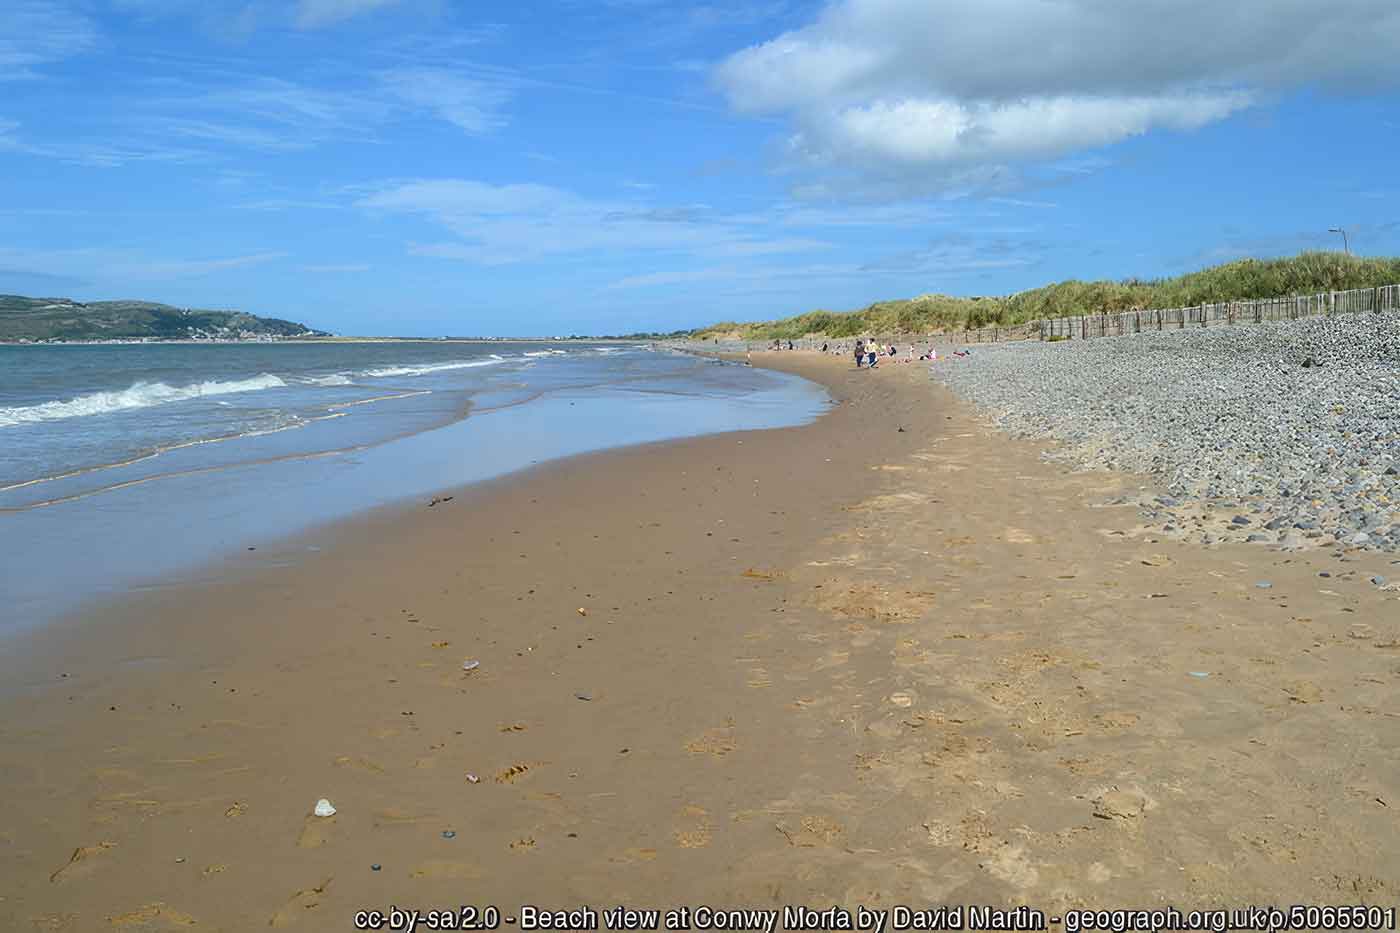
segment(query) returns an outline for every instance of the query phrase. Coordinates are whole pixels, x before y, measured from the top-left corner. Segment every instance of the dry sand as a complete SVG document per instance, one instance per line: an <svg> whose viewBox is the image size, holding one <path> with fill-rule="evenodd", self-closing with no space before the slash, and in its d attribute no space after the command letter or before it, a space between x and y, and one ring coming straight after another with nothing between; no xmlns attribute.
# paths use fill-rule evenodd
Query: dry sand
<svg viewBox="0 0 1400 933"><path fill-rule="evenodd" d="M754 358L825 382L842 403L815 426L681 441L579 458L464 491L435 507L389 510L260 551L260 569L128 597L93 617L59 624L6 656L0 756L0 930L350 929L357 908L548 905L721 906L941 904L1199 908L1264 903L1394 904L1400 891L1400 602L1367 578L1393 567L1237 546L1208 550L1136 534L1133 509L1095 506L1136 482L1131 476L1069 475L1041 461L1036 447L993 434L914 365L856 372L848 360L796 353ZM329 820L310 815L320 796L340 810Z"/></svg>

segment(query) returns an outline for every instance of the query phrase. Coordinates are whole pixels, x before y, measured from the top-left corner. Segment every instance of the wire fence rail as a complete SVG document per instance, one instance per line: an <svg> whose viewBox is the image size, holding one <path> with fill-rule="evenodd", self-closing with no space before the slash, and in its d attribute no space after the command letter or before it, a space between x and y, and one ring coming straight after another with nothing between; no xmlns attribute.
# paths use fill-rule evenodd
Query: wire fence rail
<svg viewBox="0 0 1400 933"><path fill-rule="evenodd" d="M1136 309L1120 312L1043 319L1013 326L992 326L966 330L919 334L877 334L867 338L879 345L904 349L911 344L975 344L1025 340L1060 341L1131 335L1137 333L1294 320L1312 316L1365 312L1400 311L1400 284L1277 298L1210 303L1191 307L1163 309ZM796 349L851 348L857 337L837 338L809 337L800 339L752 341L714 339L703 343L709 348L729 351L762 350L777 346Z"/></svg>

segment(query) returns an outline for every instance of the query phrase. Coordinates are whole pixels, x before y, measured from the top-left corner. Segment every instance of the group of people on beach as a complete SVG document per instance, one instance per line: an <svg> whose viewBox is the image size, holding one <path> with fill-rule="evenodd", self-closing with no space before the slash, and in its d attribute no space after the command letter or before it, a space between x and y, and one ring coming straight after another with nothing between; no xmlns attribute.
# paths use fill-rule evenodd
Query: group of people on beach
<svg viewBox="0 0 1400 933"><path fill-rule="evenodd" d="M850 351L844 342L834 345L829 342L823 342L819 350L824 354L842 355L848 352L852 353L858 368L874 369L878 367L881 357L893 362L908 363L916 360L921 361L936 362L939 358L937 350L931 342L922 351L911 343L902 357L896 345L879 343L873 338L857 338ZM774 339L769 346L770 350L795 350L794 342ZM971 349L958 349L951 352L953 357L966 357L972 354Z"/></svg>
<svg viewBox="0 0 1400 933"><path fill-rule="evenodd" d="M916 361L938 361L937 349L930 342L922 352L912 344L908 347L906 355L901 356L897 347L893 344L877 343L874 339L857 338L852 351L857 367L873 369L878 367L881 355L889 361L905 363ZM823 353L832 352L839 354L847 352L844 345L838 346L832 351L829 344L824 343L821 348ZM956 355L971 355L967 352L954 351Z"/></svg>

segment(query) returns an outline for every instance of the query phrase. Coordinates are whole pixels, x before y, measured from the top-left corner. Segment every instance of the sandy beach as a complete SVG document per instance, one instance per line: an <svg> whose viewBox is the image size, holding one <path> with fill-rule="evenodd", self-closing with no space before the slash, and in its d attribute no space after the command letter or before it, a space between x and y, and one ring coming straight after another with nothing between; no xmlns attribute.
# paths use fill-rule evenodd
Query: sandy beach
<svg viewBox="0 0 1400 933"><path fill-rule="evenodd" d="M578 457L461 490L436 505L389 509L260 550L258 568L132 594L102 611L28 635L0 660L0 928L8 930L351 930L356 910L533 904L548 908L1025 905L1053 914L1073 907L1202 909L1267 904L1396 904L1400 880L1400 601L1370 576L1400 576L1384 557L1156 540L1129 508L1101 504L1142 484L1131 474L1071 473L1042 461L1039 445L998 435L916 364L855 371L849 358L778 352L753 359L823 383L840 404L811 426L697 438ZM318 797L334 802L334 817L311 815Z"/></svg>

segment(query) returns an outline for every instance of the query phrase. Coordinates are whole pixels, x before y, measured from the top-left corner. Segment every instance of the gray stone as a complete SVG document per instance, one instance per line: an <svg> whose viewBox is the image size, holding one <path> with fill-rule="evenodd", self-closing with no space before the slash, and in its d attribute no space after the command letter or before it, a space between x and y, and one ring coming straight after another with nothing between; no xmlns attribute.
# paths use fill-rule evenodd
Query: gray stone
<svg viewBox="0 0 1400 933"><path fill-rule="evenodd" d="M969 400L997 413L997 423L1011 434L1058 441L1054 461L1072 467L1098 466L1150 474L1160 483L1159 507L1206 507L1215 514L1253 516L1271 532L1293 527L1309 539L1350 541L1363 532L1367 548L1400 551L1400 535L1390 526L1389 507L1376 503L1400 501L1400 463L1395 445L1395 374L1400 363L1400 312L1305 318L1294 322L1200 328L1051 344L1031 341L983 346L968 364L934 368L932 375ZM1325 366L1303 370L1298 363L1310 359Z"/></svg>

